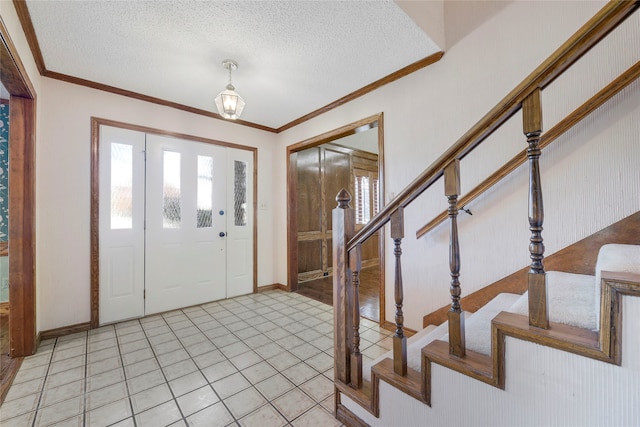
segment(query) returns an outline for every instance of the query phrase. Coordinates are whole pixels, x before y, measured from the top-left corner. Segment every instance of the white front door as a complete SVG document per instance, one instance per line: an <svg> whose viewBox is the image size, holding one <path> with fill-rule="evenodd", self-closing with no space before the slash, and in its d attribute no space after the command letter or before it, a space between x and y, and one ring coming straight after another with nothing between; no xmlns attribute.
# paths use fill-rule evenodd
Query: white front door
<svg viewBox="0 0 640 427"><path fill-rule="evenodd" d="M211 144L101 126L100 187L100 290L100 324L193 305L252 292L254 280L253 255L253 152L229 148ZM131 211L131 228L126 232L103 227L103 222L114 216L113 204L104 203L123 179L122 170L109 166L107 148L109 141L104 136L122 133L130 139L120 144L129 147L133 157L128 167L134 177L130 192L136 197L124 199L139 203ZM130 234L137 244L121 249L116 237ZM125 293L131 305L137 308L126 311L122 308ZM136 292L123 292L123 283L132 283L125 288Z"/></svg>
<svg viewBox="0 0 640 427"><path fill-rule="evenodd" d="M226 148L208 144L181 140L163 136L149 135L147 142L147 156L146 275L146 295L145 314L154 313L224 298L226 294Z"/></svg>

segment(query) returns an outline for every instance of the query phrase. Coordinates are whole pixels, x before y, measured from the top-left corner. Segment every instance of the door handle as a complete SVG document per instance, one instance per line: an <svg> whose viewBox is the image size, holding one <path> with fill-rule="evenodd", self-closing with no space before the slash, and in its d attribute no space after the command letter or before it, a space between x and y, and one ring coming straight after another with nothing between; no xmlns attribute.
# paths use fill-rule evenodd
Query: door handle
<svg viewBox="0 0 640 427"><path fill-rule="evenodd" d="M225 237L226 233L225 235L225 232L220 232L219 235L221 237Z"/></svg>

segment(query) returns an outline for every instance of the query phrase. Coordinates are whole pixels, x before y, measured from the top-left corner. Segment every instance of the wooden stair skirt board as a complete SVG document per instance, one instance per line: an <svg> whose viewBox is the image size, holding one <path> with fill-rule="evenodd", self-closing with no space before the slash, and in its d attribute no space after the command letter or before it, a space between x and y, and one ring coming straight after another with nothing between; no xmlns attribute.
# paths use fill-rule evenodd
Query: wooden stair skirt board
<svg viewBox="0 0 640 427"><path fill-rule="evenodd" d="M433 365L439 365L497 388L505 390L505 345L506 337L510 337L607 363L620 366L622 362L622 347L623 321L622 296L640 297L640 273L602 271L600 312L600 332L553 322L550 322L550 329L543 329L530 326L528 317L503 311L491 321L491 355L485 355L470 350L461 358L450 355L447 341L435 340L422 349L422 372L409 368L407 376L401 376L394 373L392 360L388 358L374 365L372 369L371 382L364 380L364 386L357 391L349 385L336 381L336 417L345 424L359 426L368 424L353 410L344 404L345 397L354 402L376 418L380 417L380 380L384 381L400 391L431 407L432 393L437 393L438 389L432 389ZM633 313L639 321L640 313Z"/></svg>

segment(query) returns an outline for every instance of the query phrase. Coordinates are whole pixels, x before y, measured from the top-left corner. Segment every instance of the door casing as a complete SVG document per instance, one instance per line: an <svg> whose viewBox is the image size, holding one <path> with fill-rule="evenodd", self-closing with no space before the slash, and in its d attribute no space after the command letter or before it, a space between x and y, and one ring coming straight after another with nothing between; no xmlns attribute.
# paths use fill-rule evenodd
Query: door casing
<svg viewBox="0 0 640 427"><path fill-rule="evenodd" d="M296 153L306 149L334 141L338 139L355 133L357 129L367 126L377 126L378 134L379 189L380 193L380 210L384 205L384 136L383 113L379 113L292 145L288 146L286 152L287 178L287 282L286 290L296 292L298 280L298 233L297 188L296 184L297 176ZM379 240L380 286L380 323L385 324L385 269L384 234L381 232Z"/></svg>
<svg viewBox="0 0 640 427"><path fill-rule="evenodd" d="M236 149L245 150L252 153L253 159L253 169L252 173L253 185L253 220L253 292L257 292L257 196L258 192L257 173L257 148L168 131L100 118L92 117L91 122L92 145L91 150L91 255L90 259L91 267L91 318L90 322L91 328L98 328L100 323L99 312L100 291L99 260L99 178L100 129L101 125L128 129L153 134L206 143Z"/></svg>

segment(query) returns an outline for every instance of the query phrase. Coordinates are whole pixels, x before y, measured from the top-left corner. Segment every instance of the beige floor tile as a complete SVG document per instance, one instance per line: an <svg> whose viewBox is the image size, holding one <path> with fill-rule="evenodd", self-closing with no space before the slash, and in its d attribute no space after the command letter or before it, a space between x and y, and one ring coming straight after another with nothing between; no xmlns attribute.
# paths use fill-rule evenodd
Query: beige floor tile
<svg viewBox="0 0 640 427"><path fill-rule="evenodd" d="M153 387L165 383L165 378L160 369L158 369L131 379L127 380L127 386L130 394L135 394L139 392Z"/></svg>
<svg viewBox="0 0 640 427"><path fill-rule="evenodd" d="M232 358L248 351L251 350L247 345L242 342L237 342L230 345L221 348L222 353L228 358Z"/></svg>
<svg viewBox="0 0 640 427"><path fill-rule="evenodd" d="M295 356L288 352L283 350L282 352L271 357L266 360L278 370L282 371L301 362L301 360Z"/></svg>
<svg viewBox="0 0 640 427"><path fill-rule="evenodd" d="M221 402L219 402L187 417L187 424L191 427L221 427L226 426L233 422L233 417Z"/></svg>
<svg viewBox="0 0 640 427"><path fill-rule="evenodd" d="M329 380L325 377L321 375L319 375L301 385L300 384L300 388L308 395L318 403L322 401L329 396L333 395L334 391L334 386L333 382Z"/></svg>
<svg viewBox="0 0 640 427"><path fill-rule="evenodd" d="M300 359L305 360L310 358L320 353L321 351L312 345L307 343L304 343L296 347L290 349L289 351Z"/></svg>
<svg viewBox="0 0 640 427"><path fill-rule="evenodd" d="M163 367L162 369L168 381L170 381L184 376L197 370L197 367L191 359L187 359L182 361L169 365Z"/></svg>
<svg viewBox="0 0 640 427"><path fill-rule="evenodd" d="M124 368L127 378L133 378L146 373L159 369L160 367L158 363L155 359L147 359L125 366Z"/></svg>
<svg viewBox="0 0 640 427"><path fill-rule="evenodd" d="M36 393L5 402L2 404L0 412L0 425L4 425L5 420L19 416L36 410L40 396L38 393Z"/></svg>
<svg viewBox="0 0 640 427"><path fill-rule="evenodd" d="M116 401L92 410L86 413L86 425L93 427L101 427L110 425L114 423L125 421L131 419L132 414L129 399L122 399L117 401Z"/></svg>
<svg viewBox="0 0 640 427"><path fill-rule="evenodd" d="M4 414L0 414L0 424L3 427L20 427L31 426L35 417L35 412L30 412L25 414L10 418L5 419Z"/></svg>
<svg viewBox="0 0 640 427"><path fill-rule="evenodd" d="M208 367L225 360L225 358L219 350L214 350L214 351L197 356L193 358L198 367L201 369Z"/></svg>
<svg viewBox="0 0 640 427"><path fill-rule="evenodd" d="M44 353L42 354L38 354L24 358L20 369L30 369L38 366L49 365L51 358L51 353Z"/></svg>
<svg viewBox="0 0 640 427"><path fill-rule="evenodd" d="M239 370L242 370L255 364L263 360L257 353L252 351L248 351L230 359L231 363Z"/></svg>
<svg viewBox="0 0 640 427"><path fill-rule="evenodd" d="M290 381L280 374L275 375L257 384L256 383L256 387L267 399L272 400L291 390L295 387Z"/></svg>
<svg viewBox="0 0 640 427"><path fill-rule="evenodd" d="M188 416L205 408L219 402L219 398L210 386L206 385L191 392L181 396L176 399L180 408L185 416Z"/></svg>
<svg viewBox="0 0 640 427"><path fill-rule="evenodd" d="M88 351L91 352L106 349L104 348L117 347L118 343L115 337L112 337L102 340L89 342L88 347Z"/></svg>
<svg viewBox="0 0 640 427"><path fill-rule="evenodd" d="M182 347L178 349L158 356L158 361L161 367L165 367L190 358L189 354Z"/></svg>
<svg viewBox="0 0 640 427"><path fill-rule="evenodd" d="M274 400L272 403L276 408L281 413L290 421L296 418L300 415L308 410L315 405L312 399L299 390L295 389Z"/></svg>
<svg viewBox="0 0 640 427"><path fill-rule="evenodd" d="M335 397L332 393L332 395L328 397L321 402L321 406L322 406L331 414L335 413Z"/></svg>
<svg viewBox="0 0 640 427"><path fill-rule="evenodd" d="M121 354L124 354L133 352L150 347L149 343L145 340L137 340L139 341L135 341L126 343L119 345L119 350Z"/></svg>
<svg viewBox="0 0 640 427"><path fill-rule="evenodd" d="M158 356L163 355L179 350L183 348L182 344L177 340L172 340L161 343L153 346L154 353Z"/></svg>
<svg viewBox="0 0 640 427"><path fill-rule="evenodd" d="M150 359L155 357L151 349L147 347L133 352L122 354L122 359L125 366L127 366L141 361Z"/></svg>
<svg viewBox="0 0 640 427"><path fill-rule="evenodd" d="M41 392L45 379L44 377L28 381L18 384L12 385L7 394L5 398L5 402L32 394Z"/></svg>
<svg viewBox="0 0 640 427"><path fill-rule="evenodd" d="M136 415L135 414L136 424L139 427L149 427L166 426L181 419L181 414L175 401L171 400L160 405L154 407Z"/></svg>
<svg viewBox="0 0 640 427"><path fill-rule="evenodd" d="M121 359L118 357L106 359L100 361L88 364L86 374L88 376L92 376L121 367L122 365Z"/></svg>
<svg viewBox="0 0 640 427"><path fill-rule="evenodd" d="M334 359L330 356L325 353L320 353L304 361L318 372L323 372L333 367L334 363Z"/></svg>
<svg viewBox="0 0 640 427"><path fill-rule="evenodd" d="M192 373L170 381L169 382L170 387L173 393L176 397L190 392L204 386L208 384L206 378L199 372L192 372Z"/></svg>
<svg viewBox="0 0 640 427"><path fill-rule="evenodd" d="M52 363L48 372L49 375L57 374L71 369L85 366L86 356L83 354L73 357L57 362Z"/></svg>
<svg viewBox="0 0 640 427"><path fill-rule="evenodd" d="M286 351L283 347L273 342L271 342L255 349L255 352L259 354L262 358L266 359L282 354Z"/></svg>
<svg viewBox="0 0 640 427"><path fill-rule="evenodd" d="M87 410L92 410L97 408L123 399L128 397L128 390L125 382L119 382L119 383L96 390L87 394L85 403Z"/></svg>
<svg viewBox="0 0 640 427"><path fill-rule="evenodd" d="M220 398L225 399L230 396L234 394L251 386L251 384L239 373L237 373L212 383L213 388L220 397Z"/></svg>
<svg viewBox="0 0 640 427"><path fill-rule="evenodd" d="M224 361L217 363L206 368L202 370L203 373L209 382L212 383L221 379L237 372L237 369L228 361L224 360Z"/></svg>
<svg viewBox="0 0 640 427"><path fill-rule="evenodd" d="M288 423L271 405L267 404L255 411L247 415L238 422L243 427L280 427L284 426Z"/></svg>
<svg viewBox="0 0 640 427"><path fill-rule="evenodd" d="M55 388L68 383L80 380L84 378L85 371L84 367L71 368L72 369L57 373L56 374L48 375L45 384L45 389L50 389Z"/></svg>
<svg viewBox="0 0 640 427"><path fill-rule="evenodd" d="M236 419L238 419L246 415L267 403L264 397L254 388L250 387L224 400L225 404Z"/></svg>
<svg viewBox="0 0 640 427"><path fill-rule="evenodd" d="M118 368L110 371L104 372L94 376L87 378L86 383L86 387L87 393L98 389L104 387L121 382L125 380L124 372L122 368Z"/></svg>
<svg viewBox="0 0 640 427"><path fill-rule="evenodd" d="M64 420L49 425L49 427L84 427L84 415L80 414Z"/></svg>
<svg viewBox="0 0 640 427"><path fill-rule="evenodd" d="M54 350L52 362L56 362L72 357L80 355L85 353L86 348L82 346L78 346L74 347L60 350L56 349Z"/></svg>
<svg viewBox="0 0 640 427"><path fill-rule="evenodd" d="M84 408L84 397L82 396L71 399L40 409L37 414L36 419L35 426L46 426L70 418L83 412Z"/></svg>
<svg viewBox="0 0 640 427"><path fill-rule="evenodd" d="M13 380L13 384L16 384L33 380L39 378L44 377L47 373L48 369L48 365L37 366L29 369L20 369L18 373Z"/></svg>
<svg viewBox="0 0 640 427"><path fill-rule="evenodd" d="M318 374L316 371L304 363L303 362L286 369L282 373L291 381L295 384L299 385L308 380L312 378Z"/></svg>
<svg viewBox="0 0 640 427"><path fill-rule="evenodd" d="M87 363L93 363L105 359L118 356L118 348L112 347L98 351L87 353Z"/></svg>
<svg viewBox="0 0 640 427"><path fill-rule="evenodd" d="M259 382L276 374L277 372L273 367L266 362L263 361L259 363L247 368L242 371L242 373L251 383L255 384Z"/></svg>
<svg viewBox="0 0 640 427"><path fill-rule="evenodd" d="M167 384L161 384L131 396L131 403L135 414L137 414L168 401L172 399L172 396L169 388Z"/></svg>
<svg viewBox="0 0 640 427"><path fill-rule="evenodd" d="M40 407L49 406L84 394L84 390L85 382L83 378L63 385L59 387L51 388L47 388L42 394L40 405Z"/></svg>
<svg viewBox="0 0 640 427"><path fill-rule="evenodd" d="M338 427L342 424L320 406L315 406L314 408L308 411L292 422L293 427Z"/></svg>

